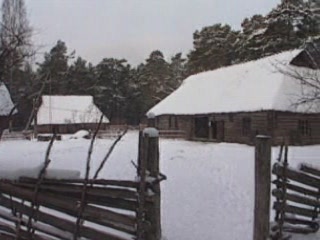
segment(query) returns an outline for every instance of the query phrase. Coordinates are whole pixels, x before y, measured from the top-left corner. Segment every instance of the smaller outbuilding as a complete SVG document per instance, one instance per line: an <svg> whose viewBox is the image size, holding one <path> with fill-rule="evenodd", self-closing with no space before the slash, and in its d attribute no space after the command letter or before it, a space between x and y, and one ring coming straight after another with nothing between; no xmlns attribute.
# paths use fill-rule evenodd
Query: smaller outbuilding
<svg viewBox="0 0 320 240"><path fill-rule="evenodd" d="M7 88L4 83L0 82L0 137L2 134L3 130L9 127L10 114L13 110L13 113L15 113L18 111L14 110L14 105L11 98L10 94Z"/></svg>
<svg viewBox="0 0 320 240"><path fill-rule="evenodd" d="M79 130L87 130L94 131L97 127L100 120L101 116L103 116L102 123L100 127L101 130L105 130L109 123L108 119L100 110L94 103L92 96L76 96L48 95L44 95L41 100L41 104L38 110L34 121L33 122L34 127L36 127L38 133L50 133L54 132L62 134L68 134L77 132Z"/></svg>
<svg viewBox="0 0 320 240"><path fill-rule="evenodd" d="M303 97L312 94L315 90L302 85L299 79L295 79L294 74L301 76L305 73L320 74L314 65L313 57L319 59L319 55L311 56L312 51L301 49L296 50L284 52L256 60L193 75L184 80L181 86L169 96L150 109L147 114L153 113L156 117L155 123L160 131L183 132L186 138L192 140L253 144L256 135L261 134L271 136L274 145L282 143L284 138L292 144L298 145L315 144L320 144L320 100L303 104L298 104Z"/></svg>

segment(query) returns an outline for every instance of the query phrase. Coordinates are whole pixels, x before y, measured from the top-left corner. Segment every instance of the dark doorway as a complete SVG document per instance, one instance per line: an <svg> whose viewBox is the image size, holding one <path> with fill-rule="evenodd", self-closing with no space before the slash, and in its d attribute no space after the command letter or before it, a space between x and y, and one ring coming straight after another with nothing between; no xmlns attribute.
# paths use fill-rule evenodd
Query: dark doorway
<svg viewBox="0 0 320 240"><path fill-rule="evenodd" d="M225 123L222 119L222 121L219 121L217 125L218 131L218 136L217 136L219 140L220 141L224 141L225 135Z"/></svg>
<svg viewBox="0 0 320 240"><path fill-rule="evenodd" d="M210 122L211 132L211 139L214 140L223 141L224 139L224 121L222 120L220 121L212 121Z"/></svg>
<svg viewBox="0 0 320 240"><path fill-rule="evenodd" d="M218 125L216 121L212 121L210 122L211 128L211 138L213 139L217 139L218 137L218 130L217 125Z"/></svg>
<svg viewBox="0 0 320 240"><path fill-rule="evenodd" d="M196 138L209 138L209 118L207 117L198 117L194 119L195 135Z"/></svg>

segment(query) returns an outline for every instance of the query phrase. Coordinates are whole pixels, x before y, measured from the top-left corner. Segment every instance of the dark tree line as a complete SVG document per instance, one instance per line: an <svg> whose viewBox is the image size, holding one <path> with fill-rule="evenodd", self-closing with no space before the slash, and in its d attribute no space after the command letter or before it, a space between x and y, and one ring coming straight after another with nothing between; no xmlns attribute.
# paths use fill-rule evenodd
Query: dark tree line
<svg viewBox="0 0 320 240"><path fill-rule="evenodd" d="M2 9L3 15L2 19L3 23L13 21L7 21L6 4L16 2L21 16L18 25L23 37L23 43L9 44L12 48L6 49L7 41L16 41L7 36L6 28L0 28L0 39L1 43L0 54L0 78L6 79L15 102L21 99L23 95L32 96L44 87L43 94L64 95L93 95L96 103L107 116L115 123L138 124L148 109L174 91L181 83L183 79L192 74L215 69L226 66L256 59L279 52L300 47L312 38L319 35L320 16L317 10L320 4L313 0L306 2L302 0L284 0L264 16L259 14L244 19L239 30L235 30L227 24L218 23L195 31L193 35L193 47L185 59L179 52L168 61L160 50L153 51L145 61L136 67L132 67L125 59L105 58L95 65L91 64L81 57L75 57L75 52L69 52L66 44L60 39L49 52L45 53L43 62L38 63L36 70L32 69L26 58L30 52L30 33L31 29L25 16L25 8L22 0L4 0ZM30 114L31 102L24 101L28 107L20 110L21 120L18 125L23 125Z"/></svg>

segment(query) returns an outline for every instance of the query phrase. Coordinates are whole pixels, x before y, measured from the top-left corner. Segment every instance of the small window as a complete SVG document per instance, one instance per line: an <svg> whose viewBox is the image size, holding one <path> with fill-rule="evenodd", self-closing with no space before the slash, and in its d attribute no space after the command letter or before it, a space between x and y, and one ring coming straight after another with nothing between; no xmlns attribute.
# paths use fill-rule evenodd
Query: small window
<svg viewBox="0 0 320 240"><path fill-rule="evenodd" d="M243 118L242 121L242 135L245 136L249 136L251 132L251 118Z"/></svg>
<svg viewBox="0 0 320 240"><path fill-rule="evenodd" d="M311 128L310 124L308 120L299 120L298 123L298 129L299 133L303 136L311 136Z"/></svg>

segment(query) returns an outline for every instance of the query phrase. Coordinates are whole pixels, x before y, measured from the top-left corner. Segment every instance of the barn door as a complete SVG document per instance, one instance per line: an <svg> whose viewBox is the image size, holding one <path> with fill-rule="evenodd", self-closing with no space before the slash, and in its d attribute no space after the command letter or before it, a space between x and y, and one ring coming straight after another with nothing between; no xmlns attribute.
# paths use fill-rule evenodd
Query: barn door
<svg viewBox="0 0 320 240"><path fill-rule="evenodd" d="M222 141L224 141L225 130L225 126L223 125L225 125L223 120L219 121L217 121L217 140Z"/></svg>

